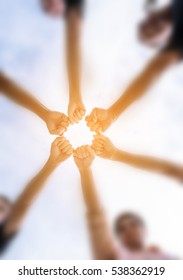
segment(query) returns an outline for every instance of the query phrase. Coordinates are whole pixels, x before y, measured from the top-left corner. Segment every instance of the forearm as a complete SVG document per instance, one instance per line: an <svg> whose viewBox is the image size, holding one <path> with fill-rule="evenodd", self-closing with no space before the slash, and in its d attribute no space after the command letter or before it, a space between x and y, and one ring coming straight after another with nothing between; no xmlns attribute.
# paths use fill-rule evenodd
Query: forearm
<svg viewBox="0 0 183 280"><path fill-rule="evenodd" d="M67 20L66 25L67 23L67 66L69 85L69 94L70 100L76 100L81 99L80 86L80 19L77 12L73 10L68 13Z"/></svg>
<svg viewBox="0 0 183 280"><path fill-rule="evenodd" d="M180 167L175 164L168 161L163 160L156 158L145 156L133 154L118 150L117 149L113 156L113 160L128 164L137 168L146 170L162 174L169 176L172 176L176 174L180 168Z"/></svg>
<svg viewBox="0 0 183 280"><path fill-rule="evenodd" d="M42 190L46 181L50 175L54 170L56 167L49 159L48 161L41 170L26 187L22 194L20 196L15 203L13 207L12 212L8 221L6 228L7 232L15 231L20 228L22 222L29 209L32 205L39 194Z"/></svg>
<svg viewBox="0 0 183 280"><path fill-rule="evenodd" d="M31 111L37 115L42 119L45 120L48 112L49 110L44 106L37 100L30 95L27 91L23 89L13 81L11 80L7 77L4 74L0 73L0 91L7 97L12 100L16 103L22 106Z"/></svg>
<svg viewBox="0 0 183 280"><path fill-rule="evenodd" d="M80 170L81 180L83 194L87 210L88 213L92 214L96 214L101 212L102 210L101 204L99 200L95 185L93 177L92 170L90 169L82 169L84 170Z"/></svg>
<svg viewBox="0 0 183 280"><path fill-rule="evenodd" d="M174 54L159 54L152 60L146 68L135 80L128 88L124 93L109 109L114 120L119 117L121 113L122 113L133 103L143 96L147 91L159 77L173 62L172 62L174 58Z"/></svg>

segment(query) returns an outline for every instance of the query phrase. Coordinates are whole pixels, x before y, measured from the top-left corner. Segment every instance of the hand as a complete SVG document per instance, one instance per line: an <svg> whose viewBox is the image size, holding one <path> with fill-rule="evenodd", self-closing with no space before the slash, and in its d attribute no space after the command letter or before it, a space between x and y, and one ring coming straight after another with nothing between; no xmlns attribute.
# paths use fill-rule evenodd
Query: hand
<svg viewBox="0 0 183 280"><path fill-rule="evenodd" d="M90 115L86 117L87 125L89 128L90 126L90 130L95 132L97 133L101 133L106 131L112 123L114 121L112 115L110 111L108 110L103 109L95 108Z"/></svg>
<svg viewBox="0 0 183 280"><path fill-rule="evenodd" d="M116 148L110 140L110 139L100 134L96 135L95 134L92 146L92 148L98 156L104 158L108 159L112 159L117 149Z"/></svg>
<svg viewBox="0 0 183 280"><path fill-rule="evenodd" d="M74 159L77 166L79 170L82 170L90 168L92 164L95 157L94 152L91 147L87 145L88 146L82 146L78 148L74 151Z"/></svg>
<svg viewBox="0 0 183 280"><path fill-rule="evenodd" d="M46 116L45 120L50 134L57 135L62 135L67 129L67 128L69 125L68 117L64 114L59 112L49 111Z"/></svg>
<svg viewBox="0 0 183 280"><path fill-rule="evenodd" d="M69 158L73 153L73 149L71 145L68 140L67 141L65 137L59 137L55 139L55 140L52 144L51 149L49 162L50 160L53 164L57 165Z"/></svg>
<svg viewBox="0 0 183 280"><path fill-rule="evenodd" d="M68 108L68 112L69 120L71 124L77 123L82 119L86 112L85 108L82 102L83 101L70 101L69 104Z"/></svg>

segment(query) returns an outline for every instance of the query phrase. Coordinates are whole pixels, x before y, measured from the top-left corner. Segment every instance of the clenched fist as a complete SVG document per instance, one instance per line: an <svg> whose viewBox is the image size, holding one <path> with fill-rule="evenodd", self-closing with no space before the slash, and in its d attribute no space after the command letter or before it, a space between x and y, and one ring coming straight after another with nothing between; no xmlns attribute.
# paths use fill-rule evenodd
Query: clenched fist
<svg viewBox="0 0 183 280"><path fill-rule="evenodd" d="M83 101L70 101L69 104L68 108L68 112L69 120L71 124L78 123L84 116L86 112L85 108L82 102Z"/></svg>
<svg viewBox="0 0 183 280"><path fill-rule="evenodd" d="M110 111L108 110L97 108L95 108L90 115L86 117L87 126L89 127L91 131L98 133L101 133L106 131L112 123L114 121L112 115Z"/></svg>
<svg viewBox="0 0 183 280"><path fill-rule="evenodd" d="M86 146L82 146L78 148L74 151L74 159L77 166L79 170L82 170L89 169L91 166L95 157L93 149L89 146L88 145Z"/></svg>
<svg viewBox="0 0 183 280"><path fill-rule="evenodd" d="M50 160L53 164L57 165L66 160L73 154L73 149L71 145L68 140L67 141L65 137L59 137L52 143L50 155Z"/></svg>
<svg viewBox="0 0 183 280"><path fill-rule="evenodd" d="M111 143L110 139L100 134L94 136L94 140L92 142L92 148L98 156L104 158L108 159L112 159L116 151L116 149L112 142Z"/></svg>
<svg viewBox="0 0 183 280"><path fill-rule="evenodd" d="M69 125L69 122L68 118L65 114L58 112L53 111L49 111L46 116L45 119L45 121L47 125L48 129L50 133L50 134L57 135L62 135L67 129Z"/></svg>

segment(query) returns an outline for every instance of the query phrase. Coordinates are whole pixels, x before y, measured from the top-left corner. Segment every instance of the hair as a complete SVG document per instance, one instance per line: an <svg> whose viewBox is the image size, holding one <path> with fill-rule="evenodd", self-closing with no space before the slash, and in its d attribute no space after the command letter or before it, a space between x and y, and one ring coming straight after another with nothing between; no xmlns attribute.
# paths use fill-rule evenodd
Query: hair
<svg viewBox="0 0 183 280"><path fill-rule="evenodd" d="M9 205L11 205L12 204L11 200L7 197L3 195L0 195L0 200L4 202Z"/></svg>
<svg viewBox="0 0 183 280"><path fill-rule="evenodd" d="M114 226L115 233L117 234L119 233L120 225L125 219L132 219L136 221L138 225L142 226L140 227L145 227L145 223L143 219L137 214L132 212L126 212L124 213L119 215L116 220Z"/></svg>

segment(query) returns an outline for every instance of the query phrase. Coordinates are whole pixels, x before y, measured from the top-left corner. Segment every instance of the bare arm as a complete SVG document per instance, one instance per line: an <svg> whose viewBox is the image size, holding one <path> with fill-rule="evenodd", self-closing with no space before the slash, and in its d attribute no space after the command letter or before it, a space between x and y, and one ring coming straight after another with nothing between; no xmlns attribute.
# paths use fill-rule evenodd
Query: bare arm
<svg viewBox="0 0 183 280"><path fill-rule="evenodd" d="M45 122L47 126L49 131L51 134L60 135L65 131L66 131L69 124L68 119L65 115L59 112L57 112L51 111L39 102L38 100L31 96L31 94L5 75L1 72L0 73L0 92L13 101L19 105L22 106L31 111L37 115Z"/></svg>
<svg viewBox="0 0 183 280"><path fill-rule="evenodd" d="M68 12L68 14L66 20L67 47L67 64L69 84L69 102L68 113L71 123L73 123L77 122L82 119L85 113L85 108L82 101L81 90L80 85L81 73L80 69L81 65L80 50L81 21L81 17L78 12L75 8L71 8Z"/></svg>
<svg viewBox="0 0 183 280"><path fill-rule="evenodd" d="M74 154L74 158L77 166L78 166L81 178L82 188L84 198L88 216L88 223L92 246L93 252L95 259L102 260L117 259L117 253L112 236L110 229L101 205L95 185L91 168L92 161L94 160L94 154L92 150L89 146L85 146L77 149Z"/></svg>
<svg viewBox="0 0 183 280"><path fill-rule="evenodd" d="M50 175L60 163L64 161L72 155L73 149L69 143L64 137L60 137L55 140L52 145L51 149L51 153L49 158L47 162L39 173L32 180L26 187L23 192L14 204L13 208L5 228L5 234L11 234L15 232L20 228L25 217L29 209L33 204L35 200L44 187L46 181Z"/></svg>
<svg viewBox="0 0 183 280"><path fill-rule="evenodd" d="M92 131L99 133L106 131L109 127L129 106L142 97L153 84L168 67L174 63L178 61L179 56L177 52L170 51L172 52L166 52L158 54L148 65L142 73L138 76L121 96L111 107L106 110L105 109L95 108L90 115L86 117L87 124Z"/></svg>
<svg viewBox="0 0 183 280"><path fill-rule="evenodd" d="M2 73L0 73L0 89L1 93L15 102L20 105L24 107L38 115L40 118L44 120L46 117L49 110L39 102L39 101L32 97L30 93L22 88L18 85L12 80L6 76Z"/></svg>
<svg viewBox="0 0 183 280"><path fill-rule="evenodd" d="M124 163L140 169L147 170L153 172L159 173L176 179L180 181L183 181L183 166L164 160L157 158L134 154L123 151L116 148L108 138L102 135L97 135L94 139L93 144L92 146L96 153L98 155L101 157Z"/></svg>
<svg viewBox="0 0 183 280"><path fill-rule="evenodd" d="M164 73L166 69L170 67L173 63L177 62L178 58L178 54L173 52L167 52L165 53L161 53L156 56L148 65L145 69L134 81L127 89L117 101L111 106L109 110L110 110L112 114L114 119L116 119L122 113L133 103L144 95L145 95L148 89L152 86L154 82L158 80L162 73Z"/></svg>

